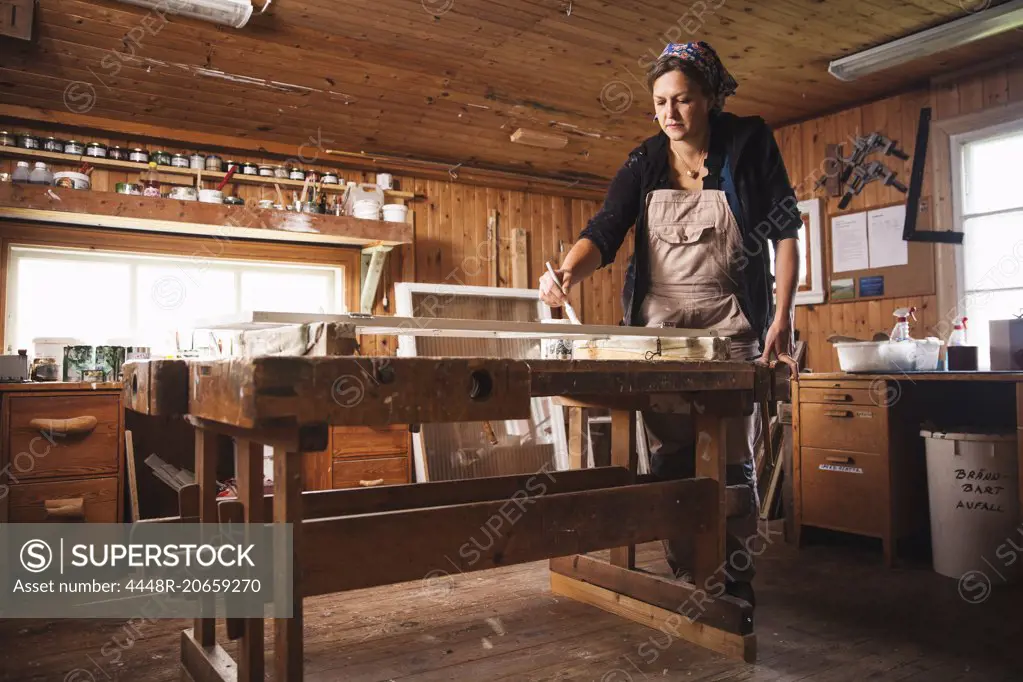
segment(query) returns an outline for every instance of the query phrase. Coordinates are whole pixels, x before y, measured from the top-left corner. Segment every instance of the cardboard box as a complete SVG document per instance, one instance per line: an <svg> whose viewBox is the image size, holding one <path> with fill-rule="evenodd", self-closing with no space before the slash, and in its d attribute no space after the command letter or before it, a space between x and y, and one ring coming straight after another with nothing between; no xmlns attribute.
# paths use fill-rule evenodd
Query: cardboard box
<svg viewBox="0 0 1023 682"><path fill-rule="evenodd" d="M990 369L995 370L1006 370L1023 371L1023 317L1009 320L994 320L989 322L990 340Z"/></svg>

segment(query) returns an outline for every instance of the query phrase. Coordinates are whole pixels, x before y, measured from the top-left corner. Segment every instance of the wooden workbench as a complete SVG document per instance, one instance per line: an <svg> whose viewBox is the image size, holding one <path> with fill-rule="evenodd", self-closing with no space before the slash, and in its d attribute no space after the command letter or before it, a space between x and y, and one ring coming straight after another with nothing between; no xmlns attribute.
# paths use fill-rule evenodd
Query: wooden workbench
<svg viewBox="0 0 1023 682"><path fill-rule="evenodd" d="M295 523L293 556L277 556L295 566L289 587L296 596L292 618L274 620L274 680L301 680L303 597L552 558L552 589L729 655L751 661L756 656L750 605L721 593L726 516L743 512L741 491L726 488L723 417L750 413L756 387L767 386L766 374L743 362L537 361L473 358L264 357L207 361L150 361L125 364L125 407L150 415L184 414L196 429L196 476L201 489L199 522L223 521ZM301 454L324 448L328 426L496 420L526 418L533 396L556 396L570 403L612 407L612 466L586 470L542 471L532 475L307 493L301 491ZM637 475L634 409L692 411L699 435L696 479L656 482ZM228 619L228 637L240 639L237 665L215 641L213 619L199 619L182 636L182 665L193 680L263 680L263 620ZM679 536L696 535L695 587L635 570L634 544ZM238 466L239 501L216 503L214 453L221 438L233 438ZM263 444L274 449L274 496L262 497ZM497 536L487 550L460 551L482 528ZM584 553L611 547L611 563L599 562Z"/></svg>
<svg viewBox="0 0 1023 682"><path fill-rule="evenodd" d="M886 565L893 565L898 558L896 546L900 540L925 539L929 533L924 445L919 431L926 422L938 429L996 431L1016 430L1019 468L1023 472L1023 372L952 372L860 373L805 374L793 389L794 418L793 489L795 541L801 541L801 526L826 528L881 538ZM1020 497L1023 501L1023 477L1018 477ZM1023 523L1023 504L1019 519Z"/></svg>

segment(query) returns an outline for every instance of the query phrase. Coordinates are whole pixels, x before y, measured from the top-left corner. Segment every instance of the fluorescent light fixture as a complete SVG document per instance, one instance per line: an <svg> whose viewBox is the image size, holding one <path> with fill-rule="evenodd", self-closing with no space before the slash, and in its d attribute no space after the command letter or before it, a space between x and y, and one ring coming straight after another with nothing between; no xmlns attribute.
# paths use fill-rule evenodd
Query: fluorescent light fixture
<svg viewBox="0 0 1023 682"><path fill-rule="evenodd" d="M253 8L249 0L121 0L121 2L147 8L163 14L172 14L237 28L241 28L245 26L253 14ZM266 0L260 13L264 13L273 0Z"/></svg>
<svg viewBox="0 0 1023 682"><path fill-rule="evenodd" d="M925 57L960 47L973 42L1023 27L1023 0L1013 0L999 6L981 10L945 24L831 62L828 69L830 74L840 80L849 81Z"/></svg>

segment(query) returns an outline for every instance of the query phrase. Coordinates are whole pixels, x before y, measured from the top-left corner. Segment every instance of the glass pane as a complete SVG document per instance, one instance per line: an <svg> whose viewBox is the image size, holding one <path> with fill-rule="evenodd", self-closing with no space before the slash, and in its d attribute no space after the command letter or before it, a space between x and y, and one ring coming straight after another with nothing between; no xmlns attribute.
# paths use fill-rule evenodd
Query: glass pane
<svg viewBox="0 0 1023 682"><path fill-rule="evenodd" d="M154 352L166 353L175 351L179 343L182 349L193 349L192 339L187 337L195 320L229 314L237 311L237 297L234 272L230 269L211 266L208 261L192 265L193 261L169 261L153 260L144 262L138 268L136 292L137 320L137 335L140 344L150 346ZM196 342L195 347L208 345L208 339L203 339L202 343Z"/></svg>
<svg viewBox="0 0 1023 682"><path fill-rule="evenodd" d="M1018 159L1023 158L1023 130L1010 134L969 143L963 146L964 174L964 199L965 213L970 214L1023 207L1023 192L1019 191Z"/></svg>
<svg viewBox="0 0 1023 682"><path fill-rule="evenodd" d="M1010 290L991 292L979 292L968 294L965 301L965 314L968 318L967 327L967 343L978 346L978 364L981 369L990 369L989 332L989 321L994 320L1010 319L1019 314L1023 305L1023 288Z"/></svg>
<svg viewBox="0 0 1023 682"><path fill-rule="evenodd" d="M966 291L997 289L1023 286L1023 210L1013 213L967 219L964 223L964 242L963 246L964 282Z"/></svg>
<svg viewBox="0 0 1023 682"><path fill-rule="evenodd" d="M279 270L254 270L241 273L241 309L278 312L334 313L340 311L334 309L334 274L329 271L313 272L283 268Z"/></svg>
<svg viewBox="0 0 1023 682"><path fill-rule="evenodd" d="M20 257L17 261L16 293L14 300L15 328L14 350L21 348L33 353L32 339L38 337L73 337L93 346L130 334L130 267L126 264L92 262L74 259Z"/></svg>

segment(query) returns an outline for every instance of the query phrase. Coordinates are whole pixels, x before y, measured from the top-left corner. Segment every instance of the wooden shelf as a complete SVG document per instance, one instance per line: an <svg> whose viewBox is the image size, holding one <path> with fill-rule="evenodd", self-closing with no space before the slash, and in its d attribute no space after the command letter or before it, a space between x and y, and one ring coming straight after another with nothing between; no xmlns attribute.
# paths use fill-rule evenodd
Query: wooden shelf
<svg viewBox="0 0 1023 682"><path fill-rule="evenodd" d="M412 226L406 223L366 220L348 216L323 215L259 209L249 206L236 206L144 197L105 192L85 191L5 183L0 185L0 219L7 219L84 226L233 238L328 244L348 246L395 246L412 242Z"/></svg>
<svg viewBox="0 0 1023 682"><path fill-rule="evenodd" d="M148 164L135 162L75 155L7 146L0 146L0 157L61 164L77 168L84 162L98 169L138 173L148 168ZM304 181L247 175L236 172L230 183L241 183L267 186L271 188L276 184L283 188L293 188L302 189ZM197 170L161 165L157 167L162 176L161 180L171 184L189 185L194 186ZM418 197L412 192L393 190L384 190L385 200L411 201ZM204 171L202 173L203 180L219 181L226 177L226 172ZM321 189L328 193L342 193L346 185L337 185L321 185Z"/></svg>

